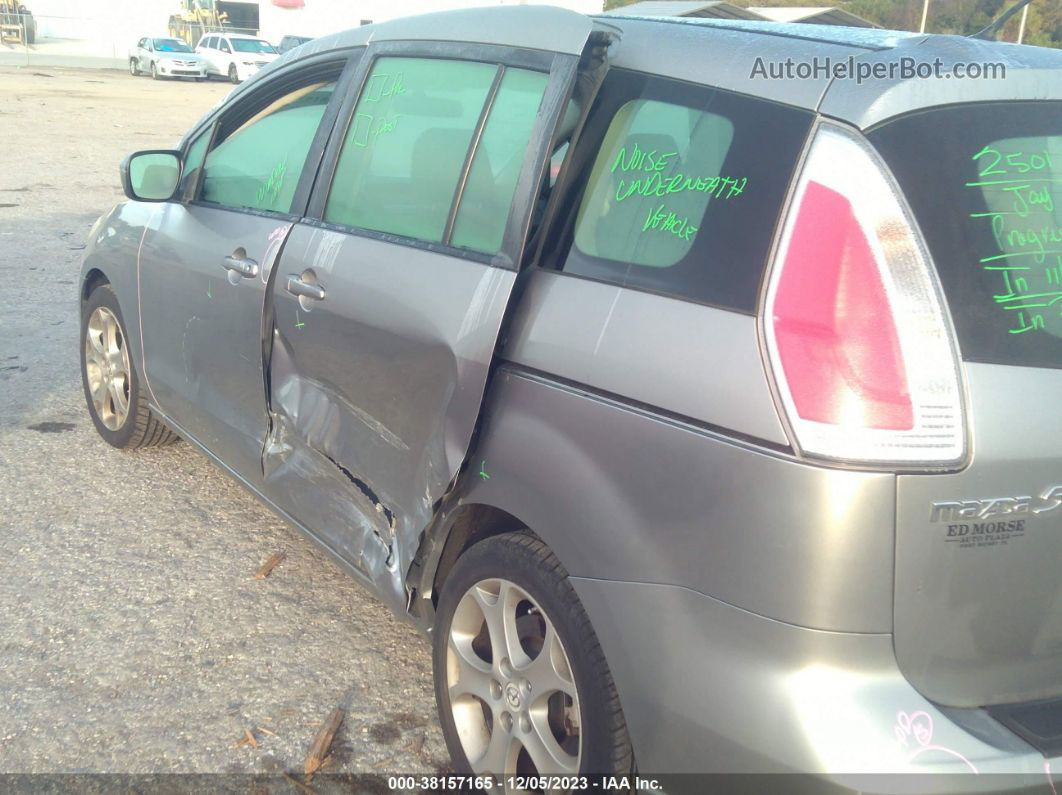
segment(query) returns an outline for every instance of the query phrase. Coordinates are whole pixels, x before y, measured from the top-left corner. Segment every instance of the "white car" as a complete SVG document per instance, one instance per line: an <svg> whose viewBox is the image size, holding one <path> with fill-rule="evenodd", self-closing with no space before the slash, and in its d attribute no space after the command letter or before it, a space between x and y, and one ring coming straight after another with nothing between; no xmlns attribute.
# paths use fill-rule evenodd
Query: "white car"
<svg viewBox="0 0 1062 795"><path fill-rule="evenodd" d="M201 80L207 77L207 62L186 43L177 38L167 37L156 38L146 37L140 39L129 54L129 71L134 76L149 74L155 79L167 77L189 77Z"/></svg>
<svg viewBox="0 0 1062 795"><path fill-rule="evenodd" d="M196 48L196 53L200 54L206 61L209 74L225 76L233 83L238 83L248 78L268 63L277 58L279 54L272 44L262 39L249 35L212 33L202 36Z"/></svg>

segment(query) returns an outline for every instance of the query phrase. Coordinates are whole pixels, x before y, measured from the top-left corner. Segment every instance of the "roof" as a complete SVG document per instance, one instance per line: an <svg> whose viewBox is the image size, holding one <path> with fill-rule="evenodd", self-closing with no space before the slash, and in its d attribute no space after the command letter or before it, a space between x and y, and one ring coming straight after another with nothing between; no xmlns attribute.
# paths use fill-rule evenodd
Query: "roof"
<svg viewBox="0 0 1062 795"><path fill-rule="evenodd" d="M604 13L608 15L636 16L645 17L691 17L758 20L764 17L749 10L721 0L642 0Z"/></svg>
<svg viewBox="0 0 1062 795"><path fill-rule="evenodd" d="M318 38L288 52L236 88L229 97L237 97L293 62L334 51L364 46L379 41L400 41L485 43L579 56L594 28L613 30L619 41L609 50L613 66L703 84L817 112L865 128L913 110L953 103L1014 100L1062 100L1062 51L1032 46L860 27L712 18L636 17L613 14L590 17L555 7L515 5L456 10L402 18ZM898 64L903 57L925 64L939 60L947 77L956 63L1000 63L1006 65L1006 79L905 79L897 75L880 79L835 79L827 69L806 79L771 79L755 69L757 62L828 60L834 65L848 62Z"/></svg>
<svg viewBox="0 0 1062 795"><path fill-rule="evenodd" d="M747 9L769 20L780 22L796 22L857 27L880 27L871 21L838 7L751 7Z"/></svg>

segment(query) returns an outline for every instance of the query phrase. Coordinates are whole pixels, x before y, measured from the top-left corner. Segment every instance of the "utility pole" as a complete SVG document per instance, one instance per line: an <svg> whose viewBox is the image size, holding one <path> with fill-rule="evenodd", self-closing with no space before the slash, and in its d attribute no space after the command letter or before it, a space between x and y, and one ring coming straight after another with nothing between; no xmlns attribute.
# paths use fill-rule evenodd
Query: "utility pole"
<svg viewBox="0 0 1062 795"><path fill-rule="evenodd" d="M926 27L927 19L930 0L924 0L923 10L921 19L921 23L919 32L924 34Z"/></svg>
<svg viewBox="0 0 1062 795"><path fill-rule="evenodd" d="M1017 40L1017 43L1022 44L1024 35L1026 28L1026 23L1030 4L1028 4L1023 8Z"/></svg>

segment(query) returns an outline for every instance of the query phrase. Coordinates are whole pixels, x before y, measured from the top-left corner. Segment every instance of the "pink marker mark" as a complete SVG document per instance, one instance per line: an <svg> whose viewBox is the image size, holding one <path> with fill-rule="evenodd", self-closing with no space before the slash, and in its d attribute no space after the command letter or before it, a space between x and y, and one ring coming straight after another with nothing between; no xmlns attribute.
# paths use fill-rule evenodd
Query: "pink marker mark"
<svg viewBox="0 0 1062 795"><path fill-rule="evenodd" d="M911 748L910 740L913 738L915 744L906 761L911 762L924 753L935 751L950 755L964 762L974 774L980 774L975 765L959 752L941 745L933 744L934 727L932 717L924 711L917 711L909 714L901 710L897 715L894 733L901 747L905 749Z"/></svg>

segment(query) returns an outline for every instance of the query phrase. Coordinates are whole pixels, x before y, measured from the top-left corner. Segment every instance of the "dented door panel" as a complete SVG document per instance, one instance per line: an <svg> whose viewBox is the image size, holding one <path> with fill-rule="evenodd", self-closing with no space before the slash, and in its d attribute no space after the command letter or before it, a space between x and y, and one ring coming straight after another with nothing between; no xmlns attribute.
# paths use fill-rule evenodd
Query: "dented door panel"
<svg viewBox="0 0 1062 795"><path fill-rule="evenodd" d="M273 293L275 326L270 367L271 431L262 460L267 494L378 585L386 598L397 605L405 605L404 578L422 531L463 462L476 423L489 368L515 272L448 255L300 224L292 231L276 275ZM287 279L308 274L325 293L322 301L294 296L287 290Z"/></svg>
<svg viewBox="0 0 1062 795"><path fill-rule="evenodd" d="M143 324L146 379L154 400L173 421L224 460L233 470L253 483L260 483L260 454L267 430L262 348L263 316L269 273L292 222L205 206L170 203L160 207L145 232L138 262L140 302ZM237 274L226 268L226 258L235 255L254 263L258 272L253 276Z"/></svg>

